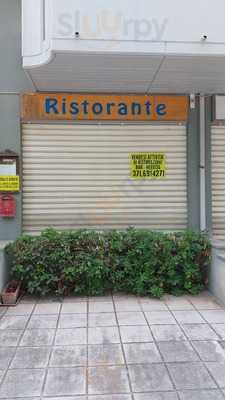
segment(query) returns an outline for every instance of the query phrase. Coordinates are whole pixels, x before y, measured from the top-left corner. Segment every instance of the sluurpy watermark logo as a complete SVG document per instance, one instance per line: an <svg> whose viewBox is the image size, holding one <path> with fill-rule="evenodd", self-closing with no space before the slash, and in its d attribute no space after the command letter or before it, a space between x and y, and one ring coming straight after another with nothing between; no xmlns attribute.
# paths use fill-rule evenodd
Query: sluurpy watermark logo
<svg viewBox="0 0 225 400"><path fill-rule="evenodd" d="M166 30L168 25L168 18L157 19L159 18L129 18L125 16L120 12L114 12L108 9L103 9L94 14L89 15L84 13L80 10L75 10L72 12L66 12L57 16L57 20L55 28L55 33L57 37L64 38L72 37L76 36L84 39L97 40L105 39L106 40L120 40L151 41L159 42L164 39Z"/></svg>

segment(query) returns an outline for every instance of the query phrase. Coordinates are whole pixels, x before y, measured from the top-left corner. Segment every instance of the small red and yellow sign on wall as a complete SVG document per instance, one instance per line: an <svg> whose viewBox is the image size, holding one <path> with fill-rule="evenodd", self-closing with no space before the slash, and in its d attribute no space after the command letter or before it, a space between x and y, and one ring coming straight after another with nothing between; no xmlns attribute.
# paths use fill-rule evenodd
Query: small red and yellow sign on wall
<svg viewBox="0 0 225 400"><path fill-rule="evenodd" d="M150 121L186 121L188 116L188 96L152 95L125 95L103 94L84 94L62 93L32 93L23 95L22 104L22 119L24 122L37 121L94 121L141 121L145 122Z"/></svg>

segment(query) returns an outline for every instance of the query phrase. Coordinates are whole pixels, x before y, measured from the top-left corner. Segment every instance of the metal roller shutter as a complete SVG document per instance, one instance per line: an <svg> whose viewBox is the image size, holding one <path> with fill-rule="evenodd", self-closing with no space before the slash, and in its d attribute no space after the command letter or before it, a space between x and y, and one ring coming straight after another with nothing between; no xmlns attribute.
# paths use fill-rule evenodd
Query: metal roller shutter
<svg viewBox="0 0 225 400"><path fill-rule="evenodd" d="M213 234L216 238L224 240L225 238L225 126L213 126L212 129L212 216L213 230Z"/></svg>
<svg viewBox="0 0 225 400"><path fill-rule="evenodd" d="M131 226L161 230L178 230L185 229L187 225L187 195L186 172L186 127L182 125L71 125L39 125L25 124L23 128L23 231L29 233L37 233L47 227L53 227L59 229L69 229L85 227L98 228L124 228ZM168 169L166 178L161 180L133 180L129 178L129 155L133 152L166 152Z"/></svg>

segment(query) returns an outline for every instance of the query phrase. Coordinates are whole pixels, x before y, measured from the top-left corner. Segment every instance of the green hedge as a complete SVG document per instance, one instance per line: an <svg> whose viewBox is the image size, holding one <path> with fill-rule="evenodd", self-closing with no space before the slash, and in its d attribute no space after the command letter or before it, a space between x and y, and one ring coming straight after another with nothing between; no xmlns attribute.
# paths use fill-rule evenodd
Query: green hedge
<svg viewBox="0 0 225 400"><path fill-rule="evenodd" d="M22 281L24 288L28 293L41 295L52 294L62 295L71 293L78 294L96 295L103 294L111 290L160 297L165 293L178 295L186 292L196 294L203 289L207 279L207 271L210 260L211 247L206 235L192 232L162 233L145 230L139 230L131 228L125 231L107 231L100 233L96 231L84 230L64 232L58 232L51 229L45 231L38 237L23 236L8 246L7 251L13 258L12 277L17 280Z"/></svg>

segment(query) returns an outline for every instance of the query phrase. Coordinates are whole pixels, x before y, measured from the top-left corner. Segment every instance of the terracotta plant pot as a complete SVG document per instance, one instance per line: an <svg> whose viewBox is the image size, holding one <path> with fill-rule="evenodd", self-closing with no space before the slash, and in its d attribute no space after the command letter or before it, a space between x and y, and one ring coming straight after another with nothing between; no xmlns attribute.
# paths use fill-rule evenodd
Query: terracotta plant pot
<svg viewBox="0 0 225 400"><path fill-rule="evenodd" d="M3 291L1 295L2 301L3 304L7 305L16 304L18 298L20 293L21 283L14 281L9 282L6 287Z"/></svg>

